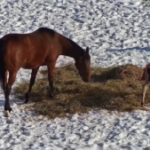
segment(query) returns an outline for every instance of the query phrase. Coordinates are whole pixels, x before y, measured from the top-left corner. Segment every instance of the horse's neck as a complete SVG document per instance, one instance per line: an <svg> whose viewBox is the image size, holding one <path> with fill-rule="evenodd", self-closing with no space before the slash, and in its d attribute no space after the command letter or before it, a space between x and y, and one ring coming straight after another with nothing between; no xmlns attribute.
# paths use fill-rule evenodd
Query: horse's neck
<svg viewBox="0 0 150 150"><path fill-rule="evenodd" d="M75 59L77 59L84 54L84 50L74 42L66 38L61 36L60 39L60 40L62 47L62 55L63 55L74 58Z"/></svg>
<svg viewBox="0 0 150 150"><path fill-rule="evenodd" d="M69 49L65 48L62 53L62 55L63 55L74 58L76 61L79 57L83 56L83 52L85 52L81 49L75 48L67 48Z"/></svg>

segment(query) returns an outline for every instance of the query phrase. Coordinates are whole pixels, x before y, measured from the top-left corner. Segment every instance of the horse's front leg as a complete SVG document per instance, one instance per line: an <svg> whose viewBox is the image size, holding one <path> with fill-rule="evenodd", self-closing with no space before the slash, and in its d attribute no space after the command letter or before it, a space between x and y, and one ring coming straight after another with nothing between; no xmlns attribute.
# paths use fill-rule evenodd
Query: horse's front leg
<svg viewBox="0 0 150 150"><path fill-rule="evenodd" d="M58 90L56 88L54 85L54 76L53 78L54 74L55 64L57 62L53 61L55 62L51 62L47 64L48 70L48 76L50 91L50 97L52 97L53 98Z"/></svg>
<svg viewBox="0 0 150 150"><path fill-rule="evenodd" d="M29 96L31 92L33 86L35 82L36 76L39 69L39 67L35 69L32 69L32 71L30 81L29 87L27 93L25 95L25 102L26 104L29 100Z"/></svg>

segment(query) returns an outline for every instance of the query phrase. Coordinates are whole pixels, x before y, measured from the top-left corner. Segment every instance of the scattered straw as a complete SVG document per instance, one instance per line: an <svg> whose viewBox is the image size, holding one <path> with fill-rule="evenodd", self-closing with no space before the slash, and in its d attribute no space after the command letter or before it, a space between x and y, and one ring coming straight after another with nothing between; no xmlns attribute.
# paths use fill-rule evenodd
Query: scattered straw
<svg viewBox="0 0 150 150"><path fill-rule="evenodd" d="M116 67L104 69L100 68L91 68L92 72L92 83L84 83L78 75L76 69L73 64L69 64L64 67L56 69L55 78L55 84L59 91L59 92L54 99L50 99L48 91L49 87L47 76L47 71L40 71L43 75L43 79L37 79L35 84L31 93L30 101L34 103L33 109L40 114L49 116L49 118L62 117L76 113L83 113L95 108L111 110L124 111L132 111L138 109L143 109L140 104L142 97L142 85L139 79L142 74L142 69L136 66L132 65L127 65ZM20 98L24 98L24 94L27 90L29 83L19 83L15 89L16 95ZM146 103L150 102L150 93L147 91L146 99ZM17 93L21 93L21 95Z"/></svg>

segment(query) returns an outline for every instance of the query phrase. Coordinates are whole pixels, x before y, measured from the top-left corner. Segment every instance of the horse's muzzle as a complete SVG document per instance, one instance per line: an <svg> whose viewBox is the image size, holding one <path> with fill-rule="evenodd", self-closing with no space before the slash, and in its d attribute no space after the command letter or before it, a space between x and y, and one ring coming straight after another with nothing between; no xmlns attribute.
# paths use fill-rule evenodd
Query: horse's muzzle
<svg viewBox="0 0 150 150"><path fill-rule="evenodd" d="M82 78L84 82L90 82L92 80L88 79L84 79Z"/></svg>

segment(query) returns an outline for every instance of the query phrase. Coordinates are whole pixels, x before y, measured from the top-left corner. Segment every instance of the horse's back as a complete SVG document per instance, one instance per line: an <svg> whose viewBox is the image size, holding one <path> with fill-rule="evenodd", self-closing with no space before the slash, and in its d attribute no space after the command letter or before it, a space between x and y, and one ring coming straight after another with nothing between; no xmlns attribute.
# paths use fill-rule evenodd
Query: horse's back
<svg viewBox="0 0 150 150"><path fill-rule="evenodd" d="M48 59L56 59L59 54L59 50L60 48L58 40L57 40L55 35L56 35L55 31L45 28L41 28L31 33L25 34L9 34L5 35L2 39L6 45L5 60L6 63L11 64L11 68L12 66L13 65L18 68L22 67L23 68L35 68L41 65L44 65Z"/></svg>

